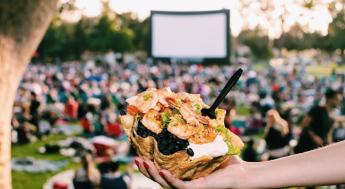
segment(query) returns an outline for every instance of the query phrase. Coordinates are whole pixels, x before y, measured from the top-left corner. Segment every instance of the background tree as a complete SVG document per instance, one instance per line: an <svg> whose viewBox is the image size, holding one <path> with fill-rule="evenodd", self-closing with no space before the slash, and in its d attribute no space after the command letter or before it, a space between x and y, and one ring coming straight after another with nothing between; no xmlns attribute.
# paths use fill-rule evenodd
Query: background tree
<svg viewBox="0 0 345 189"><path fill-rule="evenodd" d="M342 11L339 12L335 17L329 27L328 42L328 48L332 50L336 50L339 49L341 53L342 56L344 56L345 46L345 9L345 5L343 5Z"/></svg>
<svg viewBox="0 0 345 189"><path fill-rule="evenodd" d="M52 18L56 11L57 5L57 0L52 0L48 1L44 0L2 0L0 3L0 21L1 25L0 30L0 103L0 159L0 189L11 189L11 142L10 138L12 109L16 90L21 79L22 75L34 52L42 38Z"/></svg>
<svg viewBox="0 0 345 189"><path fill-rule="evenodd" d="M270 44L270 40L269 40L268 36L261 34L262 33L259 28L254 29L256 30L248 30L242 31L238 37L238 41L243 44L248 46L250 49L254 57L258 59L267 59L271 57L272 57L272 48Z"/></svg>

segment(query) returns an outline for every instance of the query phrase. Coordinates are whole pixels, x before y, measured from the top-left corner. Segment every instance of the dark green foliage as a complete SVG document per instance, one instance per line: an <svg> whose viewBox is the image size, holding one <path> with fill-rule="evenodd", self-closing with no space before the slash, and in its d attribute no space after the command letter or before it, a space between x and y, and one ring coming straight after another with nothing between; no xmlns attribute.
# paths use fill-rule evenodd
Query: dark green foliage
<svg viewBox="0 0 345 189"><path fill-rule="evenodd" d="M96 53L102 53L110 51L118 52L122 53L131 51L135 48L145 49L141 41L145 41L142 36L148 36L139 29L147 26L142 26L144 23L137 20L129 20L130 21L128 25L123 24L129 19L117 15L116 17L112 19L105 14L99 18L93 19L83 18L75 24L67 23L57 19L52 22L45 36L38 49L39 58L44 59L50 58L51 59L59 58L63 60L75 59L79 59L84 52L89 50Z"/></svg>
<svg viewBox="0 0 345 189"><path fill-rule="evenodd" d="M238 37L239 42L243 44L248 46L253 54L257 59L267 59L271 57L272 55L272 48L270 45L270 41L267 35L261 35L261 33L259 29L254 29L256 30L248 30L242 31Z"/></svg>
<svg viewBox="0 0 345 189"><path fill-rule="evenodd" d="M329 27L329 33L327 37L328 46L327 47L331 50L333 50L340 49L343 55L344 55L345 45L345 11L344 9L338 13L333 20Z"/></svg>

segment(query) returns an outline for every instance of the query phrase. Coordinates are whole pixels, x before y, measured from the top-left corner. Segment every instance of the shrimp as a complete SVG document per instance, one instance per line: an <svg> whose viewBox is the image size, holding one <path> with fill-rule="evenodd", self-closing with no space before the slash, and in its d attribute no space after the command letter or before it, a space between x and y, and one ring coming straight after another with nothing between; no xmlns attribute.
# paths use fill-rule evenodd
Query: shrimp
<svg viewBox="0 0 345 189"><path fill-rule="evenodd" d="M199 125L199 123L198 119L197 119L194 111L186 104L183 104L181 105L179 110L182 116L186 121L189 124L195 125Z"/></svg>
<svg viewBox="0 0 345 189"><path fill-rule="evenodd" d="M155 133L158 134L162 131L162 123L160 113L152 109L145 114L141 122L146 128Z"/></svg>
<svg viewBox="0 0 345 189"><path fill-rule="evenodd" d="M176 107L174 108L178 107L178 105L175 99L171 97L166 97L165 100L169 105L169 106Z"/></svg>
<svg viewBox="0 0 345 189"><path fill-rule="evenodd" d="M217 133L214 127L211 127L207 125L203 125L199 127L198 126L197 132L192 136L188 139L191 142L197 144L209 143L215 140Z"/></svg>
<svg viewBox="0 0 345 189"><path fill-rule="evenodd" d="M210 125L212 120L209 118L204 116L198 115L196 115L196 119L201 123L206 125Z"/></svg>
<svg viewBox="0 0 345 189"><path fill-rule="evenodd" d="M146 113L151 109L153 109L156 105L158 101L158 94L156 89L154 88L153 88L148 89L148 90L137 95L127 99L126 101L129 105L134 106L142 113Z"/></svg>
<svg viewBox="0 0 345 189"><path fill-rule="evenodd" d="M187 139L191 136L195 134L196 130L196 127L192 125L187 124L182 118L181 115L176 115L172 117L171 116L171 120L169 123L167 127L168 131L176 136L181 139Z"/></svg>
<svg viewBox="0 0 345 189"><path fill-rule="evenodd" d="M173 94L169 87L168 87L166 88L165 88L158 90L158 100L164 107L168 107L169 105L169 104L166 100L166 98L172 97L174 93Z"/></svg>
<svg viewBox="0 0 345 189"><path fill-rule="evenodd" d="M208 108L208 104L207 106L202 100L200 96L200 94L191 94L184 92L179 92L181 93L177 93L177 95L181 100L181 101L190 105L193 106L193 103L196 103L201 105L201 108Z"/></svg>
<svg viewBox="0 0 345 189"><path fill-rule="evenodd" d="M183 118L184 119L185 119L188 124L197 125L199 125L199 122L197 118L198 117L192 109L191 107L186 104L183 104L179 105L174 98L168 97L166 98L165 98L169 105L173 107L178 108L179 111Z"/></svg>

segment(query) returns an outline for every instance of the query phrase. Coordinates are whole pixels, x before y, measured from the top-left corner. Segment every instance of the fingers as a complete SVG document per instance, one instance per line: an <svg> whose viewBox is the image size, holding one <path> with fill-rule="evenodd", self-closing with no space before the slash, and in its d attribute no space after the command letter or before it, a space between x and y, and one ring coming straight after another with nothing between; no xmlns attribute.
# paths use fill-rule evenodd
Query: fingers
<svg viewBox="0 0 345 189"><path fill-rule="evenodd" d="M154 180L160 184L164 187L169 187L169 185L159 173L158 169L155 166L152 161L144 161L144 165L149 174L153 180Z"/></svg>
<svg viewBox="0 0 345 189"><path fill-rule="evenodd" d="M144 160L140 158L136 158L135 161L135 163L139 169L142 174L151 179L150 175L149 174L144 166L143 161Z"/></svg>
<svg viewBox="0 0 345 189"><path fill-rule="evenodd" d="M177 188L183 188L183 181L180 180L176 178L172 175L171 174L169 171L163 170L161 172L160 170L160 175L164 178L169 185L174 187Z"/></svg>
<svg viewBox="0 0 345 189"><path fill-rule="evenodd" d="M164 187L169 187L168 183L160 176L159 172L155 166L152 161L146 161L139 158L138 157L135 161L141 172L147 177L157 182Z"/></svg>
<svg viewBox="0 0 345 189"><path fill-rule="evenodd" d="M201 189L202 188L208 188L207 185L206 179L202 178L196 179L192 181L183 181L179 179L172 175L169 171L165 170L158 170L152 161L150 161L144 160L140 158L136 158L135 161L140 171L147 177L155 181L164 187L170 187L182 189L195 188Z"/></svg>

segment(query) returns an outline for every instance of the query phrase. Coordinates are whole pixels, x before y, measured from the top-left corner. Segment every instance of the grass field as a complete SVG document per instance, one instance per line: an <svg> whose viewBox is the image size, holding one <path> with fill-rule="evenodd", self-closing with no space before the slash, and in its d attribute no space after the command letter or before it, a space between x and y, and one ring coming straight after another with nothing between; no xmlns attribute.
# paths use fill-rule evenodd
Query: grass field
<svg viewBox="0 0 345 189"><path fill-rule="evenodd" d="M317 77L322 77L331 75L332 72L335 68L336 73L340 74L341 73L345 73L345 65L340 66L335 64L330 64L328 65L311 65L307 67L307 71L308 73Z"/></svg>
<svg viewBox="0 0 345 189"><path fill-rule="evenodd" d="M57 135L51 135L44 139L40 141L34 143L23 145L13 145L12 150L12 157L18 157L16 158L25 157L32 157L37 159L54 160L67 160L68 162L66 166L62 169L56 172L38 173L19 172L15 171L12 172L12 181L13 189L41 189L46 180L59 172L70 169L76 168L78 165L70 160L70 159L60 155L61 154L39 154L37 151L38 148L45 145L47 143L54 142L65 139L67 136L59 134Z"/></svg>

